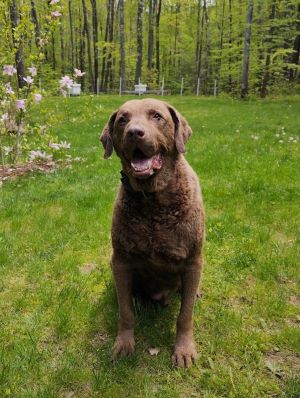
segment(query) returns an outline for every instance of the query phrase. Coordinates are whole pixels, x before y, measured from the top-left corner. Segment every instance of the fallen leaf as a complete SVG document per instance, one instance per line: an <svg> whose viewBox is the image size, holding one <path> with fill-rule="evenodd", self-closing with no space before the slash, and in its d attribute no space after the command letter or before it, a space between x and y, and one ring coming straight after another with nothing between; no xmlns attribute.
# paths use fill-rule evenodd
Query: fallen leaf
<svg viewBox="0 0 300 398"><path fill-rule="evenodd" d="M149 348L148 350L151 356L157 356L160 350L157 348Z"/></svg>
<svg viewBox="0 0 300 398"><path fill-rule="evenodd" d="M84 264L80 267L79 268L80 272L84 274L88 274L92 272L97 266L97 264L93 263L87 263L85 264Z"/></svg>

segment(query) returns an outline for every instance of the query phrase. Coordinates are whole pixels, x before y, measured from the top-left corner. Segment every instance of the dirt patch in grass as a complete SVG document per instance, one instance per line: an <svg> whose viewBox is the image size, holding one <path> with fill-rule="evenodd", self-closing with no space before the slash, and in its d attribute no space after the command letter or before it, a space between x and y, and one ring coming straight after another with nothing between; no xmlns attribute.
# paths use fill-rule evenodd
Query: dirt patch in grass
<svg viewBox="0 0 300 398"><path fill-rule="evenodd" d="M293 305L299 308L300 308L300 297L295 295L294 295L289 298L289 302Z"/></svg>
<svg viewBox="0 0 300 398"><path fill-rule="evenodd" d="M87 263L83 264L83 265L79 267L80 272L83 274L90 274L91 272L97 268L97 264L93 263Z"/></svg>
<svg viewBox="0 0 300 398"><path fill-rule="evenodd" d="M92 345L94 348L98 348L105 344L108 340L108 335L99 331L95 333L92 339Z"/></svg>
<svg viewBox="0 0 300 398"><path fill-rule="evenodd" d="M35 171L50 172L54 170L58 167L57 163L56 163L52 161L50 162L31 162L15 166L7 167L0 167L0 182L18 177L18 176L22 176Z"/></svg>
<svg viewBox="0 0 300 398"><path fill-rule="evenodd" d="M266 354L265 361L265 365L268 370L272 373L279 378L284 378L291 375L300 373L300 357L296 354L289 352L282 352L270 352Z"/></svg>

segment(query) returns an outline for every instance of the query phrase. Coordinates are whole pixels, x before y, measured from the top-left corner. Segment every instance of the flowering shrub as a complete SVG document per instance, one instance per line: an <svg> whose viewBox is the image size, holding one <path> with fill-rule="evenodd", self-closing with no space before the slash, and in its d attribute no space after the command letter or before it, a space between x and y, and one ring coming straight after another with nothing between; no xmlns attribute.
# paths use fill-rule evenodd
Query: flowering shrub
<svg viewBox="0 0 300 398"><path fill-rule="evenodd" d="M76 68L75 67L74 72L73 79L71 78L67 75L62 77L60 81L59 80L61 92L64 97L66 97L68 94L71 87L76 81L76 79L84 76L85 74L85 72L83 72L80 70Z"/></svg>
<svg viewBox="0 0 300 398"><path fill-rule="evenodd" d="M36 89L35 80L38 74L38 67L32 64L27 68L28 74L23 79L26 84L23 88L18 89L17 79L16 77L17 71L14 65L10 64L4 64L2 72L3 78L0 84L0 159L2 166L15 164L28 161L49 161L61 157L65 150L70 149L70 144L63 142L56 144L57 139L50 134L47 126L42 126L32 123L31 116L31 107L38 106L42 99L42 94ZM51 12L46 18L48 22L45 32L41 34L39 41L40 50L47 44L52 29L59 22L55 21L61 16L60 7L58 6L59 0L51 0L49 4L56 8L51 8ZM42 53L38 56L37 63L43 59ZM63 85L70 84L65 78Z"/></svg>

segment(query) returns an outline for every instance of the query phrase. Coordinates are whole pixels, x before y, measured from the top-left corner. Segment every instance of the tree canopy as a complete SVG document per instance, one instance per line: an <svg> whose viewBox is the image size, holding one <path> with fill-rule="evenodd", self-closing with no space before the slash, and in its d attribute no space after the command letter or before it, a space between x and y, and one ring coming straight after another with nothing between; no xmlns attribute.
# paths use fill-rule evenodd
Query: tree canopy
<svg viewBox="0 0 300 398"><path fill-rule="evenodd" d="M87 72L80 78L84 91L105 92L118 91L121 82L123 90L132 90L134 84L140 80L154 90L159 88L163 79L168 90L178 93L183 78L185 91L190 93L211 94L214 90L240 95L246 72L247 82L246 96L250 92L265 97L270 91L294 88L299 76L299 59L300 43L299 24L300 6L298 0L187 0L183 1L167 0L56 0L40 1L34 0L7 0L0 3L0 65L13 64L17 67L19 87L23 84L24 67L39 63L38 73L47 84L48 88L63 75L71 75L75 67ZM251 21L249 17L249 2L252 7ZM249 67L245 73L245 56Z"/></svg>

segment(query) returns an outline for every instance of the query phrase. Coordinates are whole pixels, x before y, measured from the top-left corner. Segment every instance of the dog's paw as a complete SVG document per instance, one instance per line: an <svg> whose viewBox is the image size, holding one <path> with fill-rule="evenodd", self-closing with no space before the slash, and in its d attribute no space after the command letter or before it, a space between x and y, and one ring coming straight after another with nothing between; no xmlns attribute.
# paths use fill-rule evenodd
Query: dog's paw
<svg viewBox="0 0 300 398"><path fill-rule="evenodd" d="M190 367L196 360L198 355L196 349L194 341L187 341L189 342L176 344L174 350L172 357L172 362L173 366L179 367L186 368Z"/></svg>
<svg viewBox="0 0 300 398"><path fill-rule="evenodd" d="M135 344L134 338L133 331L129 330L131 331L126 331L119 333L116 339L113 347L112 358L114 360L119 356L127 356L133 353Z"/></svg>

